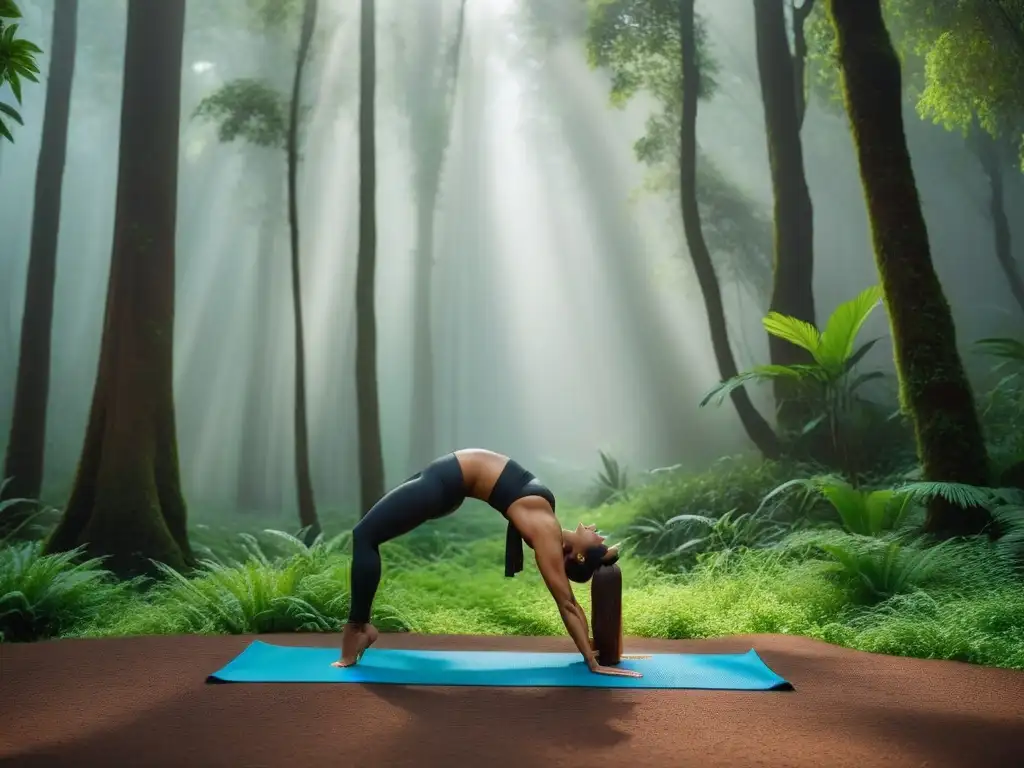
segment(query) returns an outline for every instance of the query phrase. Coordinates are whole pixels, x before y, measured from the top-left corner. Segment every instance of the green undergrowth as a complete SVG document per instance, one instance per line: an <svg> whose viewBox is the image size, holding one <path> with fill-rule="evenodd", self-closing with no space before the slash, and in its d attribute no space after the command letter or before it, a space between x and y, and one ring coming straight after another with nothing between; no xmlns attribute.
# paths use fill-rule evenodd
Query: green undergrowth
<svg viewBox="0 0 1024 768"><path fill-rule="evenodd" d="M861 584L826 557L809 555L801 543L795 549L752 550L707 556L689 572L671 574L636 557L624 560L624 624L627 635L663 638L699 638L752 633L782 633L806 636L861 650L1024 669L1024 589L1008 563L993 555L989 544L959 544L942 553L943 563L897 594L882 600L865 599ZM209 564L190 578L175 575L145 590L111 581L94 561L77 567L32 553L37 581L56 571L70 575L26 596L39 620L6 639L191 633L208 634L339 631L348 608L348 556L326 543L305 551L296 541L291 554L271 563L256 556L236 564ZM512 579L503 578L500 540L479 541L455 557L431 562L395 544L385 548L385 577L375 605L374 620L382 630L453 634L514 635L561 635L565 631L534 567ZM582 606L589 608L588 590L576 589ZM0 622L7 629L14 627L8 614Z"/></svg>
<svg viewBox="0 0 1024 768"><path fill-rule="evenodd" d="M913 534L917 519L906 494L889 490L856 489L828 476L800 483L789 478L812 476L814 469L734 459L698 476L667 473L630 491L629 496L591 510L560 508L562 523L593 522L623 547L623 622L627 635L676 639L759 633L796 634L866 651L1024 669L1024 584L1009 548L983 540L951 542L937 546ZM76 564L72 556L40 556L37 543L0 546L0 630L5 641L177 633L230 634L339 631L348 610L349 533L343 531L308 548L291 534L265 529L243 534L197 524L192 533L202 565L188 576L165 570L161 579L118 583L94 560ZM445 634L565 635L558 614L532 562L513 580L503 576L504 521L485 507L469 504L457 515L432 523L382 547L384 573L373 620L382 630ZM576 586L577 598L589 610L589 589Z"/></svg>

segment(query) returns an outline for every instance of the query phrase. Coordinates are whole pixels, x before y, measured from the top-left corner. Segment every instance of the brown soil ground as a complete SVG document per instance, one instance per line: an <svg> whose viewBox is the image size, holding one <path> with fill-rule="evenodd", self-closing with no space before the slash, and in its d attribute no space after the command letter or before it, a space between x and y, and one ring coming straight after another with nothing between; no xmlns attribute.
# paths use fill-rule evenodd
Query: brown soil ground
<svg viewBox="0 0 1024 768"><path fill-rule="evenodd" d="M772 668L795 685L793 692L744 692L668 690L445 688L339 684L205 684L205 677L228 662L254 638L185 636L58 641L0 647L0 765L150 768L278 768L437 766L683 768L753 767L792 768L1011 768L1024 765L1024 672L866 654L792 636L748 636L699 641L628 640L628 652L744 652L753 646ZM568 639L382 635L378 647L430 649L570 651ZM337 647L337 635L269 635L260 639L283 644Z"/></svg>

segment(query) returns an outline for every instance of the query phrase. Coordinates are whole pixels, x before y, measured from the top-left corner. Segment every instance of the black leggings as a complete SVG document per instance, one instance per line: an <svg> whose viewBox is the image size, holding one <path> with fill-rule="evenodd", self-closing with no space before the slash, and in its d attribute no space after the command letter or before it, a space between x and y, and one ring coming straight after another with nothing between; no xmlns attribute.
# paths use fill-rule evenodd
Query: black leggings
<svg viewBox="0 0 1024 768"><path fill-rule="evenodd" d="M370 621L372 604L381 578L381 561L379 550L381 544L409 532L424 523L444 516L456 510L466 498L464 478L458 461L453 453L432 462L422 471L387 493L374 505L352 531L352 556L350 582L351 597L349 622L361 624Z"/></svg>

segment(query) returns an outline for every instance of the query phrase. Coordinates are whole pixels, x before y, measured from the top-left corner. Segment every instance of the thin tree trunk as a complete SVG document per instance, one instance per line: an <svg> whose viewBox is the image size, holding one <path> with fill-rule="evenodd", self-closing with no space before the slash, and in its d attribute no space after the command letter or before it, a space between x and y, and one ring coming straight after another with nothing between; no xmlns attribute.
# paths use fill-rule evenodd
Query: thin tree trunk
<svg viewBox="0 0 1024 768"><path fill-rule="evenodd" d="M813 287L813 208L806 179L800 133L800 114L794 86L794 67L787 36L784 0L754 0L756 47L774 199L774 272L770 310L814 324L816 320ZM793 381L778 378L774 384L779 427L789 430L800 429L805 415L795 395ZM808 362L808 354L792 343L769 334L769 353L772 364L789 365Z"/></svg>
<svg viewBox="0 0 1024 768"><path fill-rule="evenodd" d="M259 236L256 267L257 277L252 321L254 333L250 351L251 356L249 375L245 384L244 417L241 451L237 475L236 501L240 511L261 511L269 507L267 475L269 424L270 379L272 372L269 362L269 342L273 329L271 308L274 304L273 262L278 256L278 236L283 197L280 176L272 175L270 183L273 187L267 190Z"/></svg>
<svg viewBox="0 0 1024 768"><path fill-rule="evenodd" d="M118 180L111 266L96 383L79 466L67 508L45 547L47 552L65 551L82 544L90 555L108 555L105 567L124 575L152 570L151 559L181 569L193 561L186 530L187 512L180 485L173 390L173 349L175 294L175 239L177 204L182 56L186 0L130 0L128 8Z"/></svg>
<svg viewBox="0 0 1024 768"><path fill-rule="evenodd" d="M304 330L302 312L300 254L300 236L297 191L299 119L303 77L316 22L317 0L305 0L302 24L290 106L290 119L287 143L288 209L289 220L295 348L294 454L299 518L301 527L306 529L306 542L312 541L321 531L316 508L310 472L305 370Z"/></svg>
<svg viewBox="0 0 1024 768"><path fill-rule="evenodd" d="M6 498L37 499L40 493L43 479L57 252L61 219L63 174L65 165L71 93L76 57L78 1L66 0L54 4L50 65L45 103L41 143L37 167L30 251L12 417L4 467L4 477L11 479L4 492ZM0 516L0 530L11 531L22 524L31 510L30 505L16 505Z"/></svg>
<svg viewBox="0 0 1024 768"><path fill-rule="evenodd" d="M997 141L979 126L972 131L971 146L980 163L988 181L990 197L989 206L996 258L1007 280L1011 292L1020 309L1024 313L1024 282L1013 254L1012 235L1005 205L1003 172L1004 166Z"/></svg>
<svg viewBox="0 0 1024 768"><path fill-rule="evenodd" d="M919 455L925 480L986 486L989 480L988 457L972 391L957 350L956 331L952 315L931 259L929 239L905 137L902 112L902 68L885 25L880 0L828 0L829 9L836 32L844 93L867 204L877 265L891 323L895 363L900 380L901 398L913 421ZM963 510L937 498L929 504L925 530L934 534L953 535L979 533L991 520L983 508Z"/></svg>
<svg viewBox="0 0 1024 768"><path fill-rule="evenodd" d="M364 514L384 494L384 472L380 426L377 366L377 341L375 307L376 231L375 96L375 15L374 0L361 0L360 53L359 153L360 171L360 224L355 303L357 332L356 349L356 371L358 434L360 453L360 490L361 506Z"/></svg>
<svg viewBox="0 0 1024 768"><path fill-rule="evenodd" d="M696 183L696 135L700 70L696 54L695 25L695 0L680 0L680 37L682 53L683 93L680 139L680 188L681 210L686 239L707 311L712 343L720 375L723 380L737 375L738 371L729 341L720 287L701 226ZM731 398L747 435L766 458L778 458L780 451L778 440L771 427L756 409L743 387L732 391Z"/></svg>

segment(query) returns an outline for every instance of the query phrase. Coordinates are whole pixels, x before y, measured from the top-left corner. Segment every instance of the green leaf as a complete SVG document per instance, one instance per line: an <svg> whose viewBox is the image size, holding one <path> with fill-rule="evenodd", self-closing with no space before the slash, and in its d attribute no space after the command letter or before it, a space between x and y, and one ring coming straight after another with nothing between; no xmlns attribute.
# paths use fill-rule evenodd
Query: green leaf
<svg viewBox="0 0 1024 768"><path fill-rule="evenodd" d="M861 361L875 344L882 339L876 338L865 343L852 354L846 361L843 368L843 373L848 373Z"/></svg>
<svg viewBox="0 0 1024 768"><path fill-rule="evenodd" d="M857 532L871 535L877 535L887 529L888 511L896 493L892 489L875 490L868 494L864 501L865 519L865 530Z"/></svg>
<svg viewBox="0 0 1024 768"><path fill-rule="evenodd" d="M749 371L743 372L720 383L705 395L700 403L700 407L704 407L713 400L716 400L716 405L720 405L729 394L749 383L766 381L784 378L799 380L805 380L817 378L820 370L817 366L807 365L794 365L790 366L769 364L757 366Z"/></svg>
<svg viewBox="0 0 1024 768"><path fill-rule="evenodd" d="M976 506L990 507L994 498L992 489L975 486L969 484L923 481L908 484L898 489L900 493L908 495L918 501L924 501L933 497L938 496L955 505L965 509Z"/></svg>
<svg viewBox="0 0 1024 768"><path fill-rule="evenodd" d="M0 136L6 139L12 143L13 143L15 139L1 118L0 121Z"/></svg>
<svg viewBox="0 0 1024 768"><path fill-rule="evenodd" d="M984 338L975 342L975 346L983 352L987 354L1016 362L1024 362L1024 343L1019 340L1011 338Z"/></svg>
<svg viewBox="0 0 1024 768"><path fill-rule="evenodd" d="M866 289L853 299L838 306L828 320L825 329L821 334L819 362L825 367L836 371L842 370L846 362L852 355L857 334L875 307L882 302L882 293L880 287L873 286Z"/></svg>
<svg viewBox="0 0 1024 768"><path fill-rule="evenodd" d="M5 114L20 125L24 125L23 120L18 111L6 103L0 102L0 113Z"/></svg>
<svg viewBox="0 0 1024 768"><path fill-rule="evenodd" d="M16 100L19 105L22 103L22 93L20 81L17 76L12 74L8 76L8 83Z"/></svg>
<svg viewBox="0 0 1024 768"><path fill-rule="evenodd" d="M821 341L821 336L816 328L811 324L793 317L788 316L772 311L762 321L765 329L769 334L789 342L808 351L820 363L818 352Z"/></svg>
<svg viewBox="0 0 1024 768"><path fill-rule="evenodd" d="M800 431L800 436L806 436L812 432L827 419L829 414L825 413L822 413L805 424Z"/></svg>
<svg viewBox="0 0 1024 768"><path fill-rule="evenodd" d="M19 50L28 52L32 54L41 54L42 50L34 43L25 39L21 39L15 42L19 49Z"/></svg>
<svg viewBox="0 0 1024 768"><path fill-rule="evenodd" d="M847 483L843 482L823 483L820 488L821 493L833 506L839 515L843 525L850 533L861 534L868 534L866 500L864 494Z"/></svg>
<svg viewBox="0 0 1024 768"><path fill-rule="evenodd" d="M13 0L0 0L0 18L17 19L23 17L17 5Z"/></svg>

